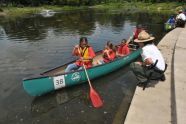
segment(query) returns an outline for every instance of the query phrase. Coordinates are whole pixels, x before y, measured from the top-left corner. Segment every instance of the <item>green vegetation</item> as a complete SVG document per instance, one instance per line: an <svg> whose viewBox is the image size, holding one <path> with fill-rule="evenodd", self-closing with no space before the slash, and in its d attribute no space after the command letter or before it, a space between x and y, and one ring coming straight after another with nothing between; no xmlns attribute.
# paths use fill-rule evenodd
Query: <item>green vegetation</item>
<svg viewBox="0 0 186 124"><path fill-rule="evenodd" d="M87 5L87 6L100 4L102 3L106 4L107 3L114 3L131 2L136 2L153 3L170 2L174 2L185 3L185 0L1 0L0 3L0 5L5 6L9 5L12 6L22 7L27 6L32 6L49 5L60 5L65 6L63 5L78 6Z"/></svg>
<svg viewBox="0 0 186 124"><path fill-rule="evenodd" d="M46 6L36 7L25 7L21 8L17 7L3 7L2 9L4 14L5 12L7 16L21 16L27 14L39 13L40 12L45 9L48 9L56 11L67 10L71 10L75 9L75 10L79 9L88 8L84 6L78 7L66 6L62 7L58 6L53 6L49 5L51 6L47 5L49 6L44 5Z"/></svg>
<svg viewBox="0 0 186 124"><path fill-rule="evenodd" d="M10 3L6 5L7 4L0 4L4 6L0 8L1 10L0 14L1 13L3 13L9 16L18 16L26 14L35 13L37 13L44 9L49 9L57 11L78 9L82 9L90 7L92 8L103 9L117 9L122 11L126 10L131 12L146 11L152 12L173 13L180 9L182 9L186 8L186 3L180 2L152 2L155 1L159 1L157 0L143 0L143 2L137 2L142 0L128 0L128 1L124 0L99 0L91 0L91 2L86 2L84 1L89 1L89 0L75 0L76 2L72 2L75 1L73 0L50 0L54 2L51 2L47 3L49 5L46 5L46 3L32 4L29 3L23 5L30 5L32 6L25 6L27 7L22 6L23 4L23 3L15 3L15 2L10 4ZM36 1L38 2L40 0L30 0L31 2ZM42 5L40 6L34 6L33 8L33 5ZM80 2L78 4L76 3L78 1ZM63 1L63 4L60 2L61 1ZM65 3L64 2L64 1L69 1ZM83 1L85 2L83 3L80 3ZM64 4L66 6L60 6L63 5ZM120 1L121 2L116 2L116 1ZM28 0L27 0L27 2L30 1ZM131 2L127 2L130 1L133 1ZM44 1L46 2L48 0ZM58 4L60 5L55 5ZM13 6L16 5L18 6ZM12 0L8 0L10 1ZM23 1L25 0L21 0Z"/></svg>
<svg viewBox="0 0 186 124"><path fill-rule="evenodd" d="M105 4L95 5L94 8L101 8L110 9L114 8L123 9L131 11L145 11L154 12L152 11L159 12L167 12L172 13L177 11L177 10L186 8L186 4L185 3L173 2L156 3L153 3L149 2L150 3L142 2L125 2L123 3L109 3Z"/></svg>

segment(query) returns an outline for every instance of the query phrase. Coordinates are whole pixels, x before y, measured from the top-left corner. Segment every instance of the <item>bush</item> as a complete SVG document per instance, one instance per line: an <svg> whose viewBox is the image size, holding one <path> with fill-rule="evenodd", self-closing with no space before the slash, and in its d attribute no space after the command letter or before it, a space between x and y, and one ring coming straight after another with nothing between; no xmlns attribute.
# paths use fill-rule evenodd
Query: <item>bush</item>
<svg viewBox="0 0 186 124"><path fill-rule="evenodd" d="M3 9L0 8L0 12L3 12Z"/></svg>

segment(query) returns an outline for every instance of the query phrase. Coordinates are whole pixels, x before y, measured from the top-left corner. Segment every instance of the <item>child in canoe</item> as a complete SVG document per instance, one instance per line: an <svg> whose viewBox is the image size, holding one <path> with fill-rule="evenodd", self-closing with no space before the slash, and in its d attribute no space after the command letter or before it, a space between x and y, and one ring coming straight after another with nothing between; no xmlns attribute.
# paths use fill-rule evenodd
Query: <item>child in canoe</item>
<svg viewBox="0 0 186 124"><path fill-rule="evenodd" d="M75 63L69 64L65 70L65 72L69 72L71 71L78 70L82 69L83 63L87 69L88 68L92 67L92 63L94 56L95 58L95 53L93 49L88 43L88 41L86 37L81 37L79 43L79 45L76 45L73 50L72 53L72 55L77 56L79 57L78 61L77 59Z"/></svg>
<svg viewBox="0 0 186 124"><path fill-rule="evenodd" d="M108 40L104 50L103 49L103 54L102 58L103 56L102 60L98 60L98 62L96 63L100 64L107 63L114 60L116 57L116 51L114 45L109 41Z"/></svg>
<svg viewBox="0 0 186 124"><path fill-rule="evenodd" d="M128 41L125 39L122 40L120 45L118 46L117 51L117 56L125 56L129 54L130 52L128 45L129 41L130 43L130 37Z"/></svg>

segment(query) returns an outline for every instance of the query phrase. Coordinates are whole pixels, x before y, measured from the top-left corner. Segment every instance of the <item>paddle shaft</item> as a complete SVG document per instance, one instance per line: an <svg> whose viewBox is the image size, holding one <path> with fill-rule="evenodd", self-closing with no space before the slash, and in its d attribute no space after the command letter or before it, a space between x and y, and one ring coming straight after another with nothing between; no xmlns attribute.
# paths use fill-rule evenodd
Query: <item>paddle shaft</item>
<svg viewBox="0 0 186 124"><path fill-rule="evenodd" d="M88 74L85 66L83 62L83 67L85 71L86 77L87 77L90 88L92 88L92 87Z"/></svg>
<svg viewBox="0 0 186 124"><path fill-rule="evenodd" d="M131 41L132 37L130 36L127 41L126 44L129 44Z"/></svg>
<svg viewBox="0 0 186 124"><path fill-rule="evenodd" d="M83 67L85 71L86 77L87 77L90 88L92 88L92 86L88 75L87 70L84 64L83 59L82 61ZM77 48L80 55L81 55L80 52L79 48Z"/></svg>

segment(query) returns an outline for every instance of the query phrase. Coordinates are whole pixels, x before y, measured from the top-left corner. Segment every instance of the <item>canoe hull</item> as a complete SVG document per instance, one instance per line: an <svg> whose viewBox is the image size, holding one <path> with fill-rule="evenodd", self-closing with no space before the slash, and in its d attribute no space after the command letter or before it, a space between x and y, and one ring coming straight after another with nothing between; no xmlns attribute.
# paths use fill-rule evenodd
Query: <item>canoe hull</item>
<svg viewBox="0 0 186 124"><path fill-rule="evenodd" d="M166 23L163 25L165 26L165 30L168 31L169 31L175 28L175 25L174 24Z"/></svg>
<svg viewBox="0 0 186 124"><path fill-rule="evenodd" d="M23 80L23 85L24 89L29 95L34 96L39 96L55 90L60 89L65 87L69 87L75 85L81 84L87 82L86 74L85 74L84 70L79 70L81 71L75 71L70 73L53 76L40 77L29 79ZM129 55L125 57L121 58L119 58L116 60L112 62L93 67L94 68L87 69L88 74L90 79L94 79L112 72L128 64L140 56L141 49L140 49L133 52Z"/></svg>

